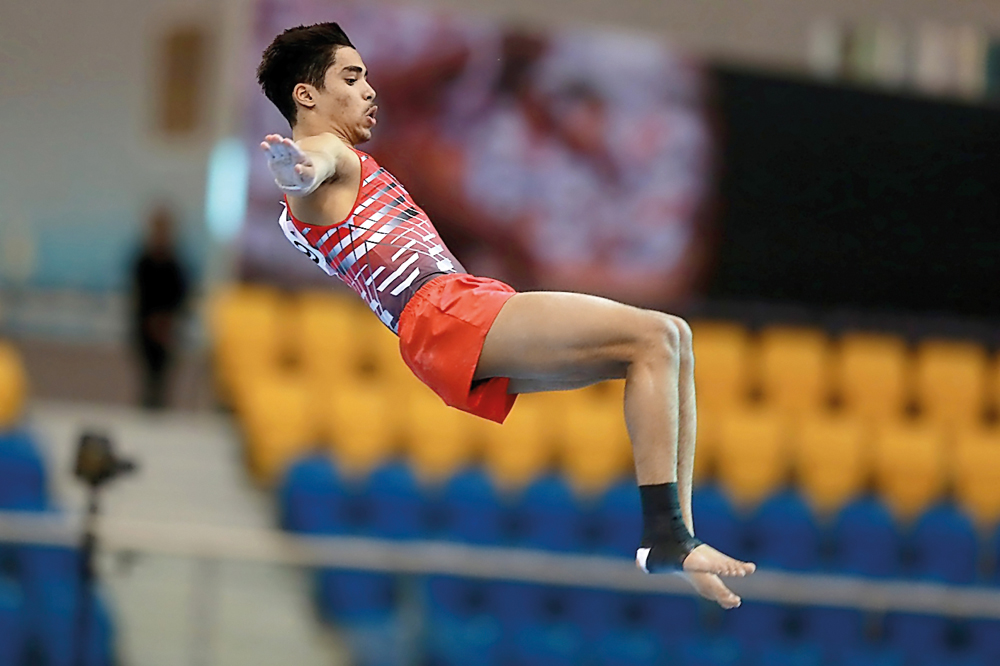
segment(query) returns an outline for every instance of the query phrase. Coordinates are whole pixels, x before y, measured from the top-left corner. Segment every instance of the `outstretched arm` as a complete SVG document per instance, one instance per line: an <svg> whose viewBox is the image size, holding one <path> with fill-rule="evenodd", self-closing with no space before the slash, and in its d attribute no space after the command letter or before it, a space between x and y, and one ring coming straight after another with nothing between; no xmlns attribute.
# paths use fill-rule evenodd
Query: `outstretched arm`
<svg viewBox="0 0 1000 666"><path fill-rule="evenodd" d="M305 197L316 191L320 186L336 177L343 155L349 150L335 135L327 134L308 137L298 142L277 134L267 135L260 146L267 158L269 168L278 187L289 196Z"/></svg>

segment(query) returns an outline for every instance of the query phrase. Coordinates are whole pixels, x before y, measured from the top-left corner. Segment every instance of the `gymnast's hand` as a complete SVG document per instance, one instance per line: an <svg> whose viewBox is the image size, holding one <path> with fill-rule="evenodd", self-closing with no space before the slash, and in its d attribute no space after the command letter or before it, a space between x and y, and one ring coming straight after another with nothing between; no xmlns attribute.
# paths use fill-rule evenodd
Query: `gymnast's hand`
<svg viewBox="0 0 1000 666"><path fill-rule="evenodd" d="M305 196L313 192L320 184L317 168L313 160L298 145L295 141L276 134L266 135L265 140L260 145L268 160L268 166L278 187L286 194L297 196Z"/></svg>
<svg viewBox="0 0 1000 666"><path fill-rule="evenodd" d="M701 596L717 603L725 609L735 608L741 606L741 599L729 589L717 575L708 573L684 573L682 574Z"/></svg>

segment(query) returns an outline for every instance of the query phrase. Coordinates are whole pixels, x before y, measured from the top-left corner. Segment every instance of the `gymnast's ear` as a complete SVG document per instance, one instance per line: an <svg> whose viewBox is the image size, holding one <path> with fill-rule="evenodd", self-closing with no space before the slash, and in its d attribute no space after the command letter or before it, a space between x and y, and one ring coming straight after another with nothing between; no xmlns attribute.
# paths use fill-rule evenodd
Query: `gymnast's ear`
<svg viewBox="0 0 1000 666"><path fill-rule="evenodd" d="M317 89L309 83L299 83L293 88L292 95L296 103L304 107L311 109L315 107L317 102Z"/></svg>

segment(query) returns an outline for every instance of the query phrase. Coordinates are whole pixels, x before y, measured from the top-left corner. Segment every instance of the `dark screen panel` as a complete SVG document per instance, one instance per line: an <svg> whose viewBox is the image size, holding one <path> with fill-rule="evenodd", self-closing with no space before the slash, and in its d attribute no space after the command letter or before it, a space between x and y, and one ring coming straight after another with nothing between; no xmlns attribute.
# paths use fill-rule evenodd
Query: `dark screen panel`
<svg viewBox="0 0 1000 666"><path fill-rule="evenodd" d="M792 302L812 305L902 309L988 315L1000 312L1000 115L999 110L772 78L729 70L717 70L719 103L723 132L722 216L719 255L708 295L716 299Z"/></svg>

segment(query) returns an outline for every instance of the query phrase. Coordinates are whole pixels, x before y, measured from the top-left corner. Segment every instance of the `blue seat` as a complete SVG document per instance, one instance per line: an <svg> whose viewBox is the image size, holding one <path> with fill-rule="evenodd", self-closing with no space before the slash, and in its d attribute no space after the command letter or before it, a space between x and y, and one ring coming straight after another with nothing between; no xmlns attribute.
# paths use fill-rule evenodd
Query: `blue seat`
<svg viewBox="0 0 1000 666"><path fill-rule="evenodd" d="M455 475L449 480L443 491L442 509L443 533L447 538L457 541L482 545L499 545L502 540L502 524L505 511L500 498L489 476L482 469L470 469Z"/></svg>
<svg viewBox="0 0 1000 666"><path fill-rule="evenodd" d="M574 594L570 588L515 581L498 581L488 583L486 593L487 603L491 613L498 619L505 630L516 631L535 624L569 623L578 618L572 606Z"/></svg>
<svg viewBox="0 0 1000 666"><path fill-rule="evenodd" d="M536 480L524 489L515 505L515 510L520 531L520 545L532 548L566 552L583 550L583 515L571 489L565 480L556 475L546 475Z"/></svg>
<svg viewBox="0 0 1000 666"><path fill-rule="evenodd" d="M487 612L490 606L487 595L489 584L483 580L441 575L433 575L426 578L426 598L431 612L456 618L468 618Z"/></svg>
<svg viewBox="0 0 1000 666"><path fill-rule="evenodd" d="M900 575L902 538L894 520L887 507L874 497L863 497L845 506L835 517L832 532L834 549L832 566L836 571L850 574L883 577Z"/></svg>
<svg viewBox="0 0 1000 666"><path fill-rule="evenodd" d="M712 639L691 639L680 642L676 653L678 666L742 666L750 662L746 652L738 642L730 638L714 638Z"/></svg>
<svg viewBox="0 0 1000 666"><path fill-rule="evenodd" d="M667 640L672 642L701 635L701 628L699 600L695 596L658 594L656 595L638 595L632 600L638 605L637 612L639 622L644 622L647 630L656 632Z"/></svg>
<svg viewBox="0 0 1000 666"><path fill-rule="evenodd" d="M592 515L594 526L599 536L595 551L600 554L634 559L636 550L640 542L642 530L642 513L639 493L634 481L624 481L611 486L600 499Z"/></svg>
<svg viewBox="0 0 1000 666"><path fill-rule="evenodd" d="M736 513L728 498L716 485L704 485L695 488L692 497L692 509L696 535L702 540L723 552L736 557L744 557L747 550L747 535L744 523Z"/></svg>
<svg viewBox="0 0 1000 666"><path fill-rule="evenodd" d="M587 650L593 661L594 666L654 666L667 663L673 663L672 659L668 660L668 655L661 639L657 634L651 631L632 628L616 628L599 635L598 639L588 641Z"/></svg>
<svg viewBox="0 0 1000 666"><path fill-rule="evenodd" d="M485 666L499 666L502 662L501 627L497 620L486 615L479 615L468 618L459 618L431 613L428 618L425 647L428 666L465 666L469 664L481 664Z"/></svg>
<svg viewBox="0 0 1000 666"><path fill-rule="evenodd" d="M738 611L724 614L724 624L727 635L737 640L743 645L755 648L759 648L771 643L783 641L787 638L792 615L788 607L773 603L750 601L744 601Z"/></svg>
<svg viewBox="0 0 1000 666"><path fill-rule="evenodd" d="M807 607L800 612L802 638L819 646L831 655L839 654L846 650L862 645L864 640L865 616L864 612L853 608Z"/></svg>
<svg viewBox="0 0 1000 666"><path fill-rule="evenodd" d="M8 664L15 666L22 664L26 654L27 644L27 618L23 595L20 587L12 580L5 578L0 578L0 664Z"/></svg>
<svg viewBox="0 0 1000 666"><path fill-rule="evenodd" d="M912 662L913 666L991 666L996 662L988 661L979 655L973 654L947 654L930 657L920 658L916 659Z"/></svg>
<svg viewBox="0 0 1000 666"><path fill-rule="evenodd" d="M74 593L78 589L82 563L81 552L74 548L55 546L31 545L17 546L15 559L18 577L28 597L29 602L37 597L36 590L40 590L44 585L53 584Z"/></svg>
<svg viewBox="0 0 1000 666"><path fill-rule="evenodd" d="M807 643L795 642L780 642L763 647L759 652L758 666L822 666L824 660L822 651L819 646Z"/></svg>
<svg viewBox="0 0 1000 666"><path fill-rule="evenodd" d="M47 582L31 593L35 598L35 611L29 615L29 636L40 651L43 663L47 666L77 666L78 632L81 595L77 591L57 583ZM88 594L89 604L87 611L88 620L83 639L85 647L83 653L85 666L110 666L115 663L113 630L109 612L102 595L92 593Z"/></svg>
<svg viewBox="0 0 1000 666"><path fill-rule="evenodd" d="M904 652L888 646L866 645L847 647L833 663L836 666L906 666L906 656Z"/></svg>
<svg viewBox="0 0 1000 666"><path fill-rule="evenodd" d="M971 584L976 580L978 557L978 543L975 528L970 518L952 504L941 504L930 509L921 516L915 525L910 540L914 551L913 575L924 579L955 584Z"/></svg>
<svg viewBox="0 0 1000 666"><path fill-rule="evenodd" d="M558 622L527 625L516 632L510 646L510 663L522 666L578 666L583 660L583 638L579 629L569 622Z"/></svg>
<svg viewBox="0 0 1000 666"><path fill-rule="evenodd" d="M416 539L424 536L426 528L426 507L422 491L411 469L404 462L392 462L377 469L371 473L366 482L364 495L370 505L370 534L377 537L401 539Z"/></svg>
<svg viewBox="0 0 1000 666"><path fill-rule="evenodd" d="M394 578L388 574L330 569L322 569L317 574L317 604L322 618L332 623L357 622L381 622L392 616L396 598L396 587Z"/></svg>
<svg viewBox="0 0 1000 666"><path fill-rule="evenodd" d="M975 619L969 621L969 637L971 646L975 653L982 655L991 663L1000 663L1000 620L990 619Z"/></svg>
<svg viewBox="0 0 1000 666"><path fill-rule="evenodd" d="M46 475L43 461L30 434L25 431L11 431L0 435L0 509L23 511L39 511L46 509Z"/></svg>
<svg viewBox="0 0 1000 666"><path fill-rule="evenodd" d="M885 639L888 644L895 647L913 657L940 657L949 651L950 624L947 618L940 616L910 613L892 612L885 615Z"/></svg>
<svg viewBox="0 0 1000 666"><path fill-rule="evenodd" d="M815 569L819 566L820 552L820 531L811 510L802 497L793 491L784 491L771 497L761 504L749 521L749 528L754 546L754 556L760 566L802 571Z"/></svg>
<svg viewBox="0 0 1000 666"><path fill-rule="evenodd" d="M288 470L279 489L280 524L283 528L292 531L310 534L339 534L347 531L345 512L346 491L329 456L321 454L315 454L296 461Z"/></svg>

